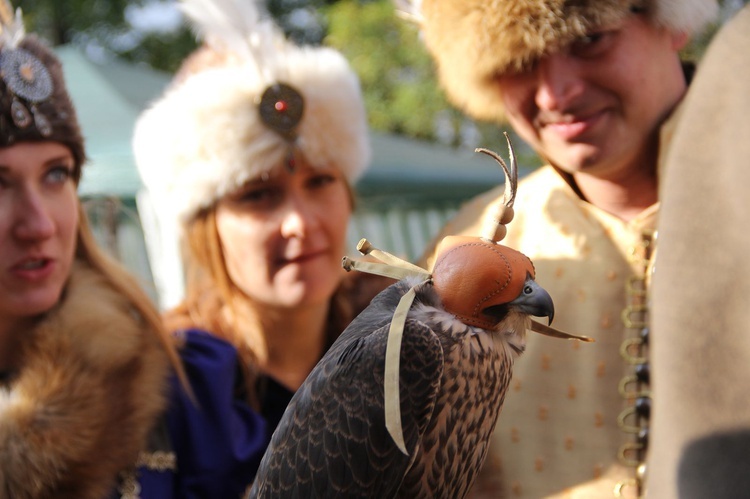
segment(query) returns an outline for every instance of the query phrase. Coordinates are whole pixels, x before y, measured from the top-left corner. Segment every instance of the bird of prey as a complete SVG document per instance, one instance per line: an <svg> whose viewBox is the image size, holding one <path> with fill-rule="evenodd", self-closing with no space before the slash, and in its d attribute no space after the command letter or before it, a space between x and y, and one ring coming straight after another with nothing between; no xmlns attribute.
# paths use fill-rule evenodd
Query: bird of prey
<svg viewBox="0 0 750 499"><path fill-rule="evenodd" d="M345 261L345 267L404 278L381 292L338 338L293 397L265 453L249 497L254 498L462 498L468 493L484 461L511 377L514 360L524 351L526 331L534 325L545 334L577 339L531 320L531 316L548 317L551 322L555 310L549 294L534 281L534 264L524 255L489 238L449 236L442 241L432 273L412 265L361 241L359 251L381 260L384 264ZM506 208L512 207L515 185L510 196L506 186ZM512 214L498 215L498 223L506 223L512 218ZM496 155L511 183L515 178ZM516 171L511 149L511 173Z"/></svg>

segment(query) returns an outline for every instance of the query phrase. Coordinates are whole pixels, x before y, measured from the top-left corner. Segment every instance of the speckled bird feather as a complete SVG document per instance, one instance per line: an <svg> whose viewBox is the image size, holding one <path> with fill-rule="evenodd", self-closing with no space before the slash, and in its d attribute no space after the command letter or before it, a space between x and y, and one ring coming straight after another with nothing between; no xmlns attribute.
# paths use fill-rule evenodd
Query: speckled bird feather
<svg viewBox="0 0 750 499"><path fill-rule="evenodd" d="M390 322L398 301L414 283L402 281L384 290L335 342L292 399L263 459L250 498L328 498L339 497L388 498L460 498L466 494L486 456L489 438L495 426L509 380L514 355L504 342L492 340L483 330L464 325L438 307L439 302L429 282L421 284L405 327L400 358L400 408L408 456L399 451L385 427L383 385L385 352ZM440 324L440 331L431 330L428 324Z"/></svg>

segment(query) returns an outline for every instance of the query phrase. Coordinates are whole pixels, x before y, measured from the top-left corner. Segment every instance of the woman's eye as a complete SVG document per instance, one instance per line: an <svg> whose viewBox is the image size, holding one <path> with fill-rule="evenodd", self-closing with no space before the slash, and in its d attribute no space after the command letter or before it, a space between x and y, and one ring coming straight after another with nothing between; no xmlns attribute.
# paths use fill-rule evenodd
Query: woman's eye
<svg viewBox="0 0 750 499"><path fill-rule="evenodd" d="M66 182L72 178L72 168L66 165L62 165L58 166L55 166L51 168L46 172L45 177L45 181L51 184L61 184Z"/></svg>
<svg viewBox="0 0 750 499"><path fill-rule="evenodd" d="M315 188L323 187L336 182L337 179L338 178L331 174L317 174L310 177L307 182L310 187Z"/></svg>
<svg viewBox="0 0 750 499"><path fill-rule="evenodd" d="M280 198L281 196L280 190L272 187L264 187L260 188L255 188L249 189L241 193L238 199L240 202L256 205L269 204Z"/></svg>

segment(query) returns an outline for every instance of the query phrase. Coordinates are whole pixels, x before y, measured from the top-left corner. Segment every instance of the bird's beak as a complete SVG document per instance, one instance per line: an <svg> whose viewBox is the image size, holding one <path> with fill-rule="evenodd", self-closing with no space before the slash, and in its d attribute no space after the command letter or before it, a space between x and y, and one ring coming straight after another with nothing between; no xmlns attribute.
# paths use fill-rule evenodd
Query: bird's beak
<svg viewBox="0 0 750 499"><path fill-rule="evenodd" d="M551 324L554 317L554 305L551 297L548 292L529 277L525 282L523 291L520 296L508 304L510 306L534 316L541 317L548 317L548 324ZM573 335L545 325L535 321L531 321L531 330L538 333L548 336L565 339L573 339L585 342L593 342L594 340L588 337Z"/></svg>
<svg viewBox="0 0 750 499"><path fill-rule="evenodd" d="M551 297L547 291L530 278L528 278L525 283L522 293L515 299L507 304L508 306L537 317L548 317L548 324L551 324L554 317L554 304Z"/></svg>

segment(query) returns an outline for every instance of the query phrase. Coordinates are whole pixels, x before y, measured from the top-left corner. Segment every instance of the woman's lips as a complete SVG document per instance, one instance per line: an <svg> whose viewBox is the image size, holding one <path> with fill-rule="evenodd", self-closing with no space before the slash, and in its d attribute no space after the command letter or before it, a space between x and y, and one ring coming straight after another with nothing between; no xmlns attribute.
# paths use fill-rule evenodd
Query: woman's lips
<svg viewBox="0 0 750 499"><path fill-rule="evenodd" d="M282 264L305 263L309 261L314 260L326 254L328 252L325 250L320 250L318 251L312 251L298 256L287 258L282 259L281 262Z"/></svg>
<svg viewBox="0 0 750 499"><path fill-rule="evenodd" d="M27 258L12 266L10 270L12 274L18 278L30 281L37 281L47 278L54 271L55 263L53 259L42 257L37 258Z"/></svg>

